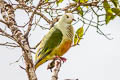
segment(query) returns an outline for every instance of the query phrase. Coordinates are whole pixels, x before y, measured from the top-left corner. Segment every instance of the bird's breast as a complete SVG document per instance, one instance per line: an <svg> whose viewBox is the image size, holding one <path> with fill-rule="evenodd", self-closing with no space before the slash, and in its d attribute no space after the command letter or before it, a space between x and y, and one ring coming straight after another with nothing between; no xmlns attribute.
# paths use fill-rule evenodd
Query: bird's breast
<svg viewBox="0 0 120 80"><path fill-rule="evenodd" d="M55 53L56 56L61 56L65 54L70 48L72 43L72 41L68 39L63 39L63 40L60 45L56 48L54 48L56 49L52 52Z"/></svg>

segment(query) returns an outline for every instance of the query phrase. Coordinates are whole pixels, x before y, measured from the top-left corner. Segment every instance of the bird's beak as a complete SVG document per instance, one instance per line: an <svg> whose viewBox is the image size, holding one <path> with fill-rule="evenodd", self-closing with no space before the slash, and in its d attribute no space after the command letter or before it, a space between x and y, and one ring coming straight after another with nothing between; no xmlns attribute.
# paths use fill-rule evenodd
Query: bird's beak
<svg viewBox="0 0 120 80"><path fill-rule="evenodd" d="M77 21L74 19L72 19L72 21Z"/></svg>

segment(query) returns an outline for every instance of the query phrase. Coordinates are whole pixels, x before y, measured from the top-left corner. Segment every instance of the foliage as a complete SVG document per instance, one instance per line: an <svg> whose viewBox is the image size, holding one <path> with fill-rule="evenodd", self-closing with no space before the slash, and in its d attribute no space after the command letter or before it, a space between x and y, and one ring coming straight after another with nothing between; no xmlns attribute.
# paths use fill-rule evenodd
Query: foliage
<svg viewBox="0 0 120 80"><path fill-rule="evenodd" d="M75 34L74 42L74 46L79 44L79 43L83 36L84 32L84 31L83 27L82 27L78 29Z"/></svg>

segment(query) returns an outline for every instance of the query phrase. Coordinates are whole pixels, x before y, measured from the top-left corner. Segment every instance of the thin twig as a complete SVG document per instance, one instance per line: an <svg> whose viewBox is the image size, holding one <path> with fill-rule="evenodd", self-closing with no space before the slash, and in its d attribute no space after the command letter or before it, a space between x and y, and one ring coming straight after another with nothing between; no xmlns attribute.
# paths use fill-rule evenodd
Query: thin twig
<svg viewBox="0 0 120 80"><path fill-rule="evenodd" d="M35 49L40 45L41 41L35 45L36 46L31 48L31 49Z"/></svg>
<svg viewBox="0 0 120 80"><path fill-rule="evenodd" d="M18 59L17 61L16 59L16 61L9 64L10 65L15 64L13 63L18 63L23 56L22 54Z"/></svg>
<svg viewBox="0 0 120 80"><path fill-rule="evenodd" d="M0 19L0 22L6 24L8 27L8 25L9 24L4 21Z"/></svg>
<svg viewBox="0 0 120 80"><path fill-rule="evenodd" d="M88 30L90 26L93 21L92 22L93 18L93 14L91 15L92 17L89 23L89 24L84 32L84 36Z"/></svg>
<svg viewBox="0 0 120 80"><path fill-rule="evenodd" d="M0 35L7 37L10 39L14 40L15 42L15 40L12 35L11 35L7 33L3 30L0 28L0 32L1 34Z"/></svg>
<svg viewBox="0 0 120 80"><path fill-rule="evenodd" d="M28 37L28 35L31 29L32 25L32 23L35 13L41 4L42 4L42 0L40 0L37 6L33 12L30 18L27 31L24 36L27 37Z"/></svg>
<svg viewBox="0 0 120 80"><path fill-rule="evenodd" d="M15 43L6 42L4 43L0 43L0 45L4 46L15 47L21 47L19 46Z"/></svg>

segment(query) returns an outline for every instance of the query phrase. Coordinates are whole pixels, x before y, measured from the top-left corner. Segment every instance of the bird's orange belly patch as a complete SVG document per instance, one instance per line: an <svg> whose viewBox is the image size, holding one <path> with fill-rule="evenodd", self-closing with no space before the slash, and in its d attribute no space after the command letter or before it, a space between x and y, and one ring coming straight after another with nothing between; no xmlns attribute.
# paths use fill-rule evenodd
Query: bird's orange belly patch
<svg viewBox="0 0 120 80"><path fill-rule="evenodd" d="M68 40L64 42L60 45L62 46L59 46L58 55L61 56L68 51L71 46L72 42L71 40Z"/></svg>

